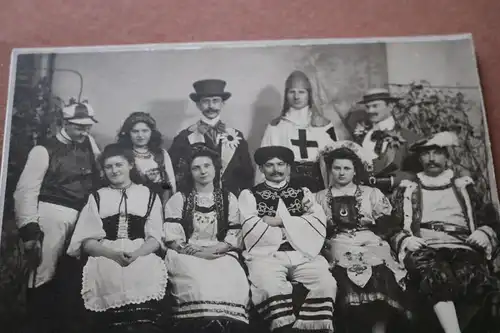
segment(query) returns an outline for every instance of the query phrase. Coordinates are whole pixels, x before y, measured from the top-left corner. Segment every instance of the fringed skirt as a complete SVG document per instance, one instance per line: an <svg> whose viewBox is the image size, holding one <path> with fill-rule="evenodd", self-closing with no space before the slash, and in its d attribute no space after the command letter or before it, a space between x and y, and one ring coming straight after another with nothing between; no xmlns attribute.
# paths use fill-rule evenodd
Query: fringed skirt
<svg viewBox="0 0 500 333"><path fill-rule="evenodd" d="M487 263L481 253L471 250L460 248L440 248L436 249L427 247L408 254L404 260L405 266L408 271L407 287L415 294L422 295L429 303L434 304L443 301L450 301L463 300L469 302L483 302L487 296L498 293L500 289L500 283L499 279L490 274Z"/></svg>

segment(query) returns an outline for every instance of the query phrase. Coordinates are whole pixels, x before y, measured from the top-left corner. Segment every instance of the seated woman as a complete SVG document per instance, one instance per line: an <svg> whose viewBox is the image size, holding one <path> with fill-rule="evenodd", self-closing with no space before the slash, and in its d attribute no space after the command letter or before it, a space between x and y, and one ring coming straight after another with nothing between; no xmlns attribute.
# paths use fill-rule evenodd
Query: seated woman
<svg viewBox="0 0 500 333"><path fill-rule="evenodd" d="M193 145L193 151L189 162L190 172L183 173L188 176L182 189L169 200L165 209L166 223L164 224L165 236L168 248L166 258L173 296L176 304L173 310L174 327L177 332L244 332L247 328L248 320L249 286L245 272L239 261L238 252L241 242L241 228L236 197L224 188L220 188L220 160L219 155L202 144Z"/></svg>
<svg viewBox="0 0 500 333"><path fill-rule="evenodd" d="M391 216L392 208L388 199L376 188L360 185L361 180L366 179L366 169L371 168L371 162L363 153L363 148L353 142L347 141L340 141L323 149L320 158L326 189L316 193L316 199L322 206L328 218L327 235L328 240L325 245L325 255L332 264L332 273L338 284L336 306L337 316L350 326L354 324L369 324L373 332L385 332L388 322L395 316L405 320L409 314L403 303L403 290L398 283L406 275L391 255L391 248L385 239L397 225L391 226L394 220Z"/></svg>
<svg viewBox="0 0 500 333"><path fill-rule="evenodd" d="M95 326L92 332L120 332L127 328L134 332L136 328L142 332L155 332L157 328L157 321L160 314L160 302L165 295L168 278L164 261L154 253L160 248L162 240L162 220L161 203L157 195L144 186L134 183L131 178L134 170L134 155L117 144L113 144L106 147L100 157L100 163L109 185L90 195L87 203L81 213L68 249L68 254L75 257L88 258L84 268L81 294L84 301L85 308L90 311L90 318Z"/></svg>
<svg viewBox="0 0 500 333"><path fill-rule="evenodd" d="M161 133L157 130L156 121L150 114L143 112L132 112L126 119L118 134L118 143L132 150L135 158L135 165L140 177L140 183L147 186L159 195L163 203L166 203L172 194L176 192L176 181L170 157L167 151L161 147L163 141Z"/></svg>

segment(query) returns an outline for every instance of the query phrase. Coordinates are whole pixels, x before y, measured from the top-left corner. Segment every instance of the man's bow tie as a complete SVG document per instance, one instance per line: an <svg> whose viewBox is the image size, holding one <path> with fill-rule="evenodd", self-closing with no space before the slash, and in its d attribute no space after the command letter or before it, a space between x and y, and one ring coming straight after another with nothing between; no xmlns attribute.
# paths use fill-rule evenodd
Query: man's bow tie
<svg viewBox="0 0 500 333"><path fill-rule="evenodd" d="M226 125L222 121L218 121L214 126L210 126L210 125L200 120L198 123L198 131L202 134L211 133L209 132L224 133L226 130Z"/></svg>

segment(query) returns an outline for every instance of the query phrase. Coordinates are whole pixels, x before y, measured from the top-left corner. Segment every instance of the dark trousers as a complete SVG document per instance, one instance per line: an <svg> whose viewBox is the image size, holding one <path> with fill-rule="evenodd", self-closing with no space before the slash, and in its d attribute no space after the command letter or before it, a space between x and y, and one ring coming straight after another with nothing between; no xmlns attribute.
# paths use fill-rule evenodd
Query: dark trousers
<svg viewBox="0 0 500 333"><path fill-rule="evenodd" d="M51 281L36 288L29 288L27 292L27 317L23 325L23 333L73 333L86 332L87 325L90 324L86 316L82 298L80 294L82 277L82 261L65 255L59 259L59 261L56 271L56 275Z"/></svg>

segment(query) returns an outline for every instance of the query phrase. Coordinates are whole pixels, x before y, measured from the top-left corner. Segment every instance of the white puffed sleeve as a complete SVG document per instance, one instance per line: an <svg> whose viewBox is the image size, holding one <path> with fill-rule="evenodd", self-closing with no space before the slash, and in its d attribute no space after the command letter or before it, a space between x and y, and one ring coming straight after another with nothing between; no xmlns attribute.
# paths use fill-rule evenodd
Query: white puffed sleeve
<svg viewBox="0 0 500 333"><path fill-rule="evenodd" d="M79 258L81 255L81 247L86 240L92 239L99 240L104 238L106 234L103 228L103 223L99 214L96 201L93 195L90 195L87 203L81 212L68 248L67 253L68 255Z"/></svg>

